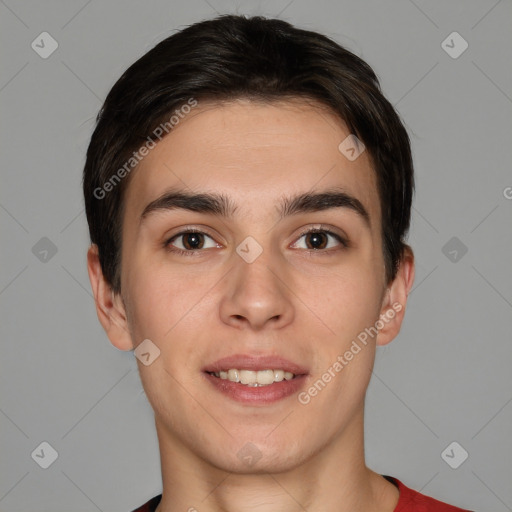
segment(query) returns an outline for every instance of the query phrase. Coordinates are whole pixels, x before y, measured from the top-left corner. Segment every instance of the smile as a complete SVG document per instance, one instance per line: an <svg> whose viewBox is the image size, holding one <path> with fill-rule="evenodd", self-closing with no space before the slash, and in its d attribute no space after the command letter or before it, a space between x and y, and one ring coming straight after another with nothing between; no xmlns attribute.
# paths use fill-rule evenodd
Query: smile
<svg viewBox="0 0 512 512"><path fill-rule="evenodd" d="M232 382L238 383L252 387L256 387L267 386L277 382L281 382L284 380L292 380L295 376L292 372L279 369L268 369L255 371L251 370L228 369L216 372L208 372L218 378Z"/></svg>

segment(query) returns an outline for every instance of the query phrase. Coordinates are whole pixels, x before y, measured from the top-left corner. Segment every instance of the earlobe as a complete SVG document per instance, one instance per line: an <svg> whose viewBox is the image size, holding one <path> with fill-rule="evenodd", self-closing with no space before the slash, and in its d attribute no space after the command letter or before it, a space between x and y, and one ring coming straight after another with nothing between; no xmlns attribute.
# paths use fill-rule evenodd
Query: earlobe
<svg viewBox="0 0 512 512"><path fill-rule="evenodd" d="M394 280L388 287L383 302L380 314L379 331L376 341L377 345L385 345L389 343L398 335L404 318L407 300L408 296L413 284L415 275L414 256L412 249L406 245L400 265Z"/></svg>
<svg viewBox="0 0 512 512"><path fill-rule="evenodd" d="M128 351L134 349L127 323L125 309L120 296L116 296L112 291L111 287L104 278L99 259L99 254L97 244L92 244L89 249L87 255L87 267L96 306L97 316L107 335L112 344L120 350Z"/></svg>

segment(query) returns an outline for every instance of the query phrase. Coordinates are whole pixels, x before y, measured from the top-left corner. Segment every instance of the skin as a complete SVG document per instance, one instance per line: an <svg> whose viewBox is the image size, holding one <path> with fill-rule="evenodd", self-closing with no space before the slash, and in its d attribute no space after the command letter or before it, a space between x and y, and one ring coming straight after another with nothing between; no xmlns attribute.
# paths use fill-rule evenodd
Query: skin
<svg viewBox="0 0 512 512"><path fill-rule="evenodd" d="M296 99L269 104L239 100L223 104L201 103L143 159L129 179L122 233L121 294L113 294L102 273L95 244L88 250L88 269L100 321L113 345L121 350L133 350L143 339L150 339L162 353L149 367L137 361L145 392L154 410L162 464L163 495L158 512L185 510L244 512L319 510L328 511L393 511L399 498L396 487L365 466L363 439L364 398L369 382L377 345L387 345L399 332L414 277L414 256L407 250L394 282L386 283L381 236L381 213L374 172L366 150L352 163L337 148L350 133L343 122L323 107ZM252 406L236 402L216 391L200 371L205 365L225 356L240 353L279 355L306 367L309 372L303 390L309 388L350 346L356 336L374 323L396 303L403 307L306 406L298 402L296 394L270 405ZM176 209L151 213L141 224L140 217L145 206L173 186L192 192L215 192L227 195L238 208L231 218ZM283 196L328 189L338 187L358 198L370 215L370 225L347 207L277 218L276 205ZM165 250L165 242L190 225L206 232L205 247L190 257ZM347 249L330 236L328 249L307 250L311 237L301 235L301 230L322 226L350 239ZM263 253L250 265L234 250L249 235L261 245ZM250 441L262 457L251 466L236 454ZM182 237L171 242L180 249L187 240Z"/></svg>

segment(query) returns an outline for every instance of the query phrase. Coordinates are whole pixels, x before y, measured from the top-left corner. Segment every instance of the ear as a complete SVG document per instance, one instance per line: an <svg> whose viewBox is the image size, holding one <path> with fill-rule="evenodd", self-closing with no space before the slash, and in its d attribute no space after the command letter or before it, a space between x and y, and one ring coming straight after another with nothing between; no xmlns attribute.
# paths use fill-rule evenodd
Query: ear
<svg viewBox="0 0 512 512"><path fill-rule="evenodd" d="M89 277L91 284L96 306L97 316L107 335L112 344L117 348L121 350L127 351L134 348L129 331L126 316L125 308L120 294L114 294L110 286L104 278L99 259L99 252L96 244L92 244L89 249L87 255L87 264Z"/></svg>
<svg viewBox="0 0 512 512"><path fill-rule="evenodd" d="M384 297L380 314L380 318L378 322L379 330L376 341L376 345L385 345L391 342L399 333L405 312L408 295L413 285L415 272L414 259L414 255L412 249L406 245L395 279L388 286Z"/></svg>

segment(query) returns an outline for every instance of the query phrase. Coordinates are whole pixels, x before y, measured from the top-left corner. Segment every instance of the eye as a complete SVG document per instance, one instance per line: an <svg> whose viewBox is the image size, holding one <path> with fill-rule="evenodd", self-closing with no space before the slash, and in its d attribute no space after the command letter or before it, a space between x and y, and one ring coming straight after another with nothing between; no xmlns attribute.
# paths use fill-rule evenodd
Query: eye
<svg viewBox="0 0 512 512"><path fill-rule="evenodd" d="M291 247L304 249L312 251L319 251L333 248L340 245L344 248L348 248L348 242L339 235L328 230L319 228L314 228L306 231L301 234L299 241L294 243ZM300 239L304 239L304 243L299 244Z"/></svg>
<svg viewBox="0 0 512 512"><path fill-rule="evenodd" d="M219 246L210 236L203 232L196 230L186 230L175 235L164 244L169 250L183 254L191 254L202 249L214 248Z"/></svg>

